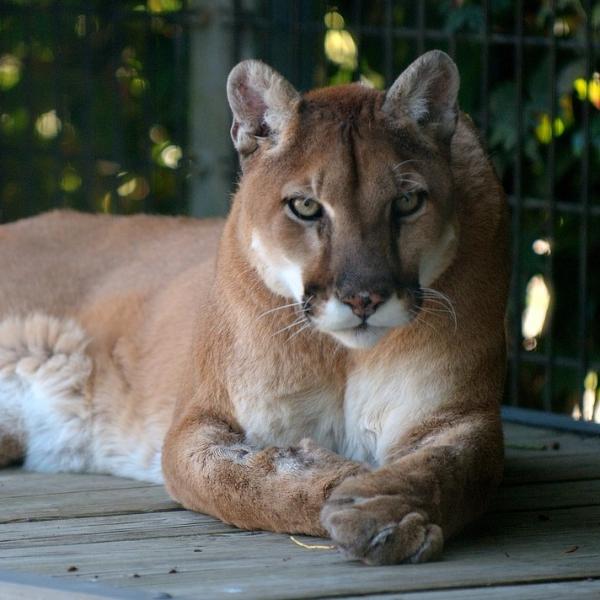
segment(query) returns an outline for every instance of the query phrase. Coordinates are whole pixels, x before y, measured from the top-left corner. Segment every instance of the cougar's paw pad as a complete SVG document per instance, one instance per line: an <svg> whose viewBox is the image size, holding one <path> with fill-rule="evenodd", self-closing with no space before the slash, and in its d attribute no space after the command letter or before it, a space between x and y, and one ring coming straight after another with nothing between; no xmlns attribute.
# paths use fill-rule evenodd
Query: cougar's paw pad
<svg viewBox="0 0 600 600"><path fill-rule="evenodd" d="M440 526L428 522L424 515L416 512L407 513L400 521L382 522L381 518L364 510L360 510L360 504L356 507L338 504L325 506L322 513L322 523L342 553L351 560L359 560L367 564L376 565L425 562L438 558L441 554L443 546L443 535Z"/></svg>

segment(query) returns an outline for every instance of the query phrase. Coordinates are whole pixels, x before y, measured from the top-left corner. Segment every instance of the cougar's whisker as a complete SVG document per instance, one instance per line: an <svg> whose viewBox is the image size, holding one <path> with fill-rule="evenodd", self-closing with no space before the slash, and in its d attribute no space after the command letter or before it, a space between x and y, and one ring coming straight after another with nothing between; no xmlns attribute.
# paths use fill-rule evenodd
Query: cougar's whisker
<svg viewBox="0 0 600 600"><path fill-rule="evenodd" d="M300 317L290 324L278 330L274 333L272 334L272 338L273 337L295 326L298 326L305 322L305 318L303 314Z"/></svg>
<svg viewBox="0 0 600 600"><path fill-rule="evenodd" d="M412 314L416 322L427 326L431 329L437 334L438 334L438 330L432 324L421 318L418 317L420 317L419 313L420 312L413 310L408 311Z"/></svg>
<svg viewBox="0 0 600 600"><path fill-rule="evenodd" d="M438 303L443 306L447 307L454 324L454 330L457 331L458 325L456 311L452 302L448 296L432 288L422 287L420 291L421 297L425 300Z"/></svg>
<svg viewBox="0 0 600 600"><path fill-rule="evenodd" d="M286 343L287 343L293 338L300 333L309 327L310 327L310 322L307 321L304 325L304 326L299 329L293 333L287 338Z"/></svg>
<svg viewBox="0 0 600 600"><path fill-rule="evenodd" d="M451 315L452 313L451 309L445 308L441 308L423 307L424 306L420 307L420 312L432 314L447 314Z"/></svg>
<svg viewBox="0 0 600 600"><path fill-rule="evenodd" d="M402 161L393 165L391 167L394 172L396 172L403 166L409 163L414 162L423 162L423 160L419 159L409 159Z"/></svg>
<svg viewBox="0 0 600 600"><path fill-rule="evenodd" d="M255 319L258 320L265 316L274 312L282 310L291 307L304 305L304 302L293 302L295 303L291 303L279 306L276 307L263 312Z"/></svg>

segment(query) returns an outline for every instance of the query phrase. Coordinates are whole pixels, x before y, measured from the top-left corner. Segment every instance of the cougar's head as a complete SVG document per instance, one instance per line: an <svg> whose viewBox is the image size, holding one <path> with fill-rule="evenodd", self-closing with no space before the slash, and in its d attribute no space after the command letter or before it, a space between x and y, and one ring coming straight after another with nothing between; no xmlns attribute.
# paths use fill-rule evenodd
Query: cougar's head
<svg viewBox="0 0 600 600"><path fill-rule="evenodd" d="M234 118L231 133L244 171L234 205L238 220L240 239L250 262L271 291L298 304L299 309L315 328L331 335L349 348L371 347L392 328L406 326L418 313L424 287L432 284L453 263L457 242L457 229L449 163L450 143L457 121L458 72L452 60L441 51L432 51L415 60L399 77L385 94L357 83L300 94L285 79L262 62L252 60L239 63L229 75L227 91Z"/></svg>

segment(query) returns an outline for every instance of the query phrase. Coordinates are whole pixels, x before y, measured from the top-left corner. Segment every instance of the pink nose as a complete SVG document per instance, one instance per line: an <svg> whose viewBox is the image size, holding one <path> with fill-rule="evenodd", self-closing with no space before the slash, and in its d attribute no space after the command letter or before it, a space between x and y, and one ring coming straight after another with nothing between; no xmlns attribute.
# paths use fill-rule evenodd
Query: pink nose
<svg viewBox="0 0 600 600"><path fill-rule="evenodd" d="M348 305L356 315L363 319L367 318L373 314L378 306L384 302L384 298L378 293L361 292L359 293L342 299L342 302Z"/></svg>

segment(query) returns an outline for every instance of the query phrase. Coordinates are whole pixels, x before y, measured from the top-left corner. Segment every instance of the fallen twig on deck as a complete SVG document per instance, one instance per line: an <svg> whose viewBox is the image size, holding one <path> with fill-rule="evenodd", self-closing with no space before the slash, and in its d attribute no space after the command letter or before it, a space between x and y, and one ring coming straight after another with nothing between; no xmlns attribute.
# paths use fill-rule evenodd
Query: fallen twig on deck
<svg viewBox="0 0 600 600"><path fill-rule="evenodd" d="M293 536L290 535L290 540L297 545L303 548L311 550L332 550L336 548L336 546L332 545L308 544L306 544L298 540Z"/></svg>

